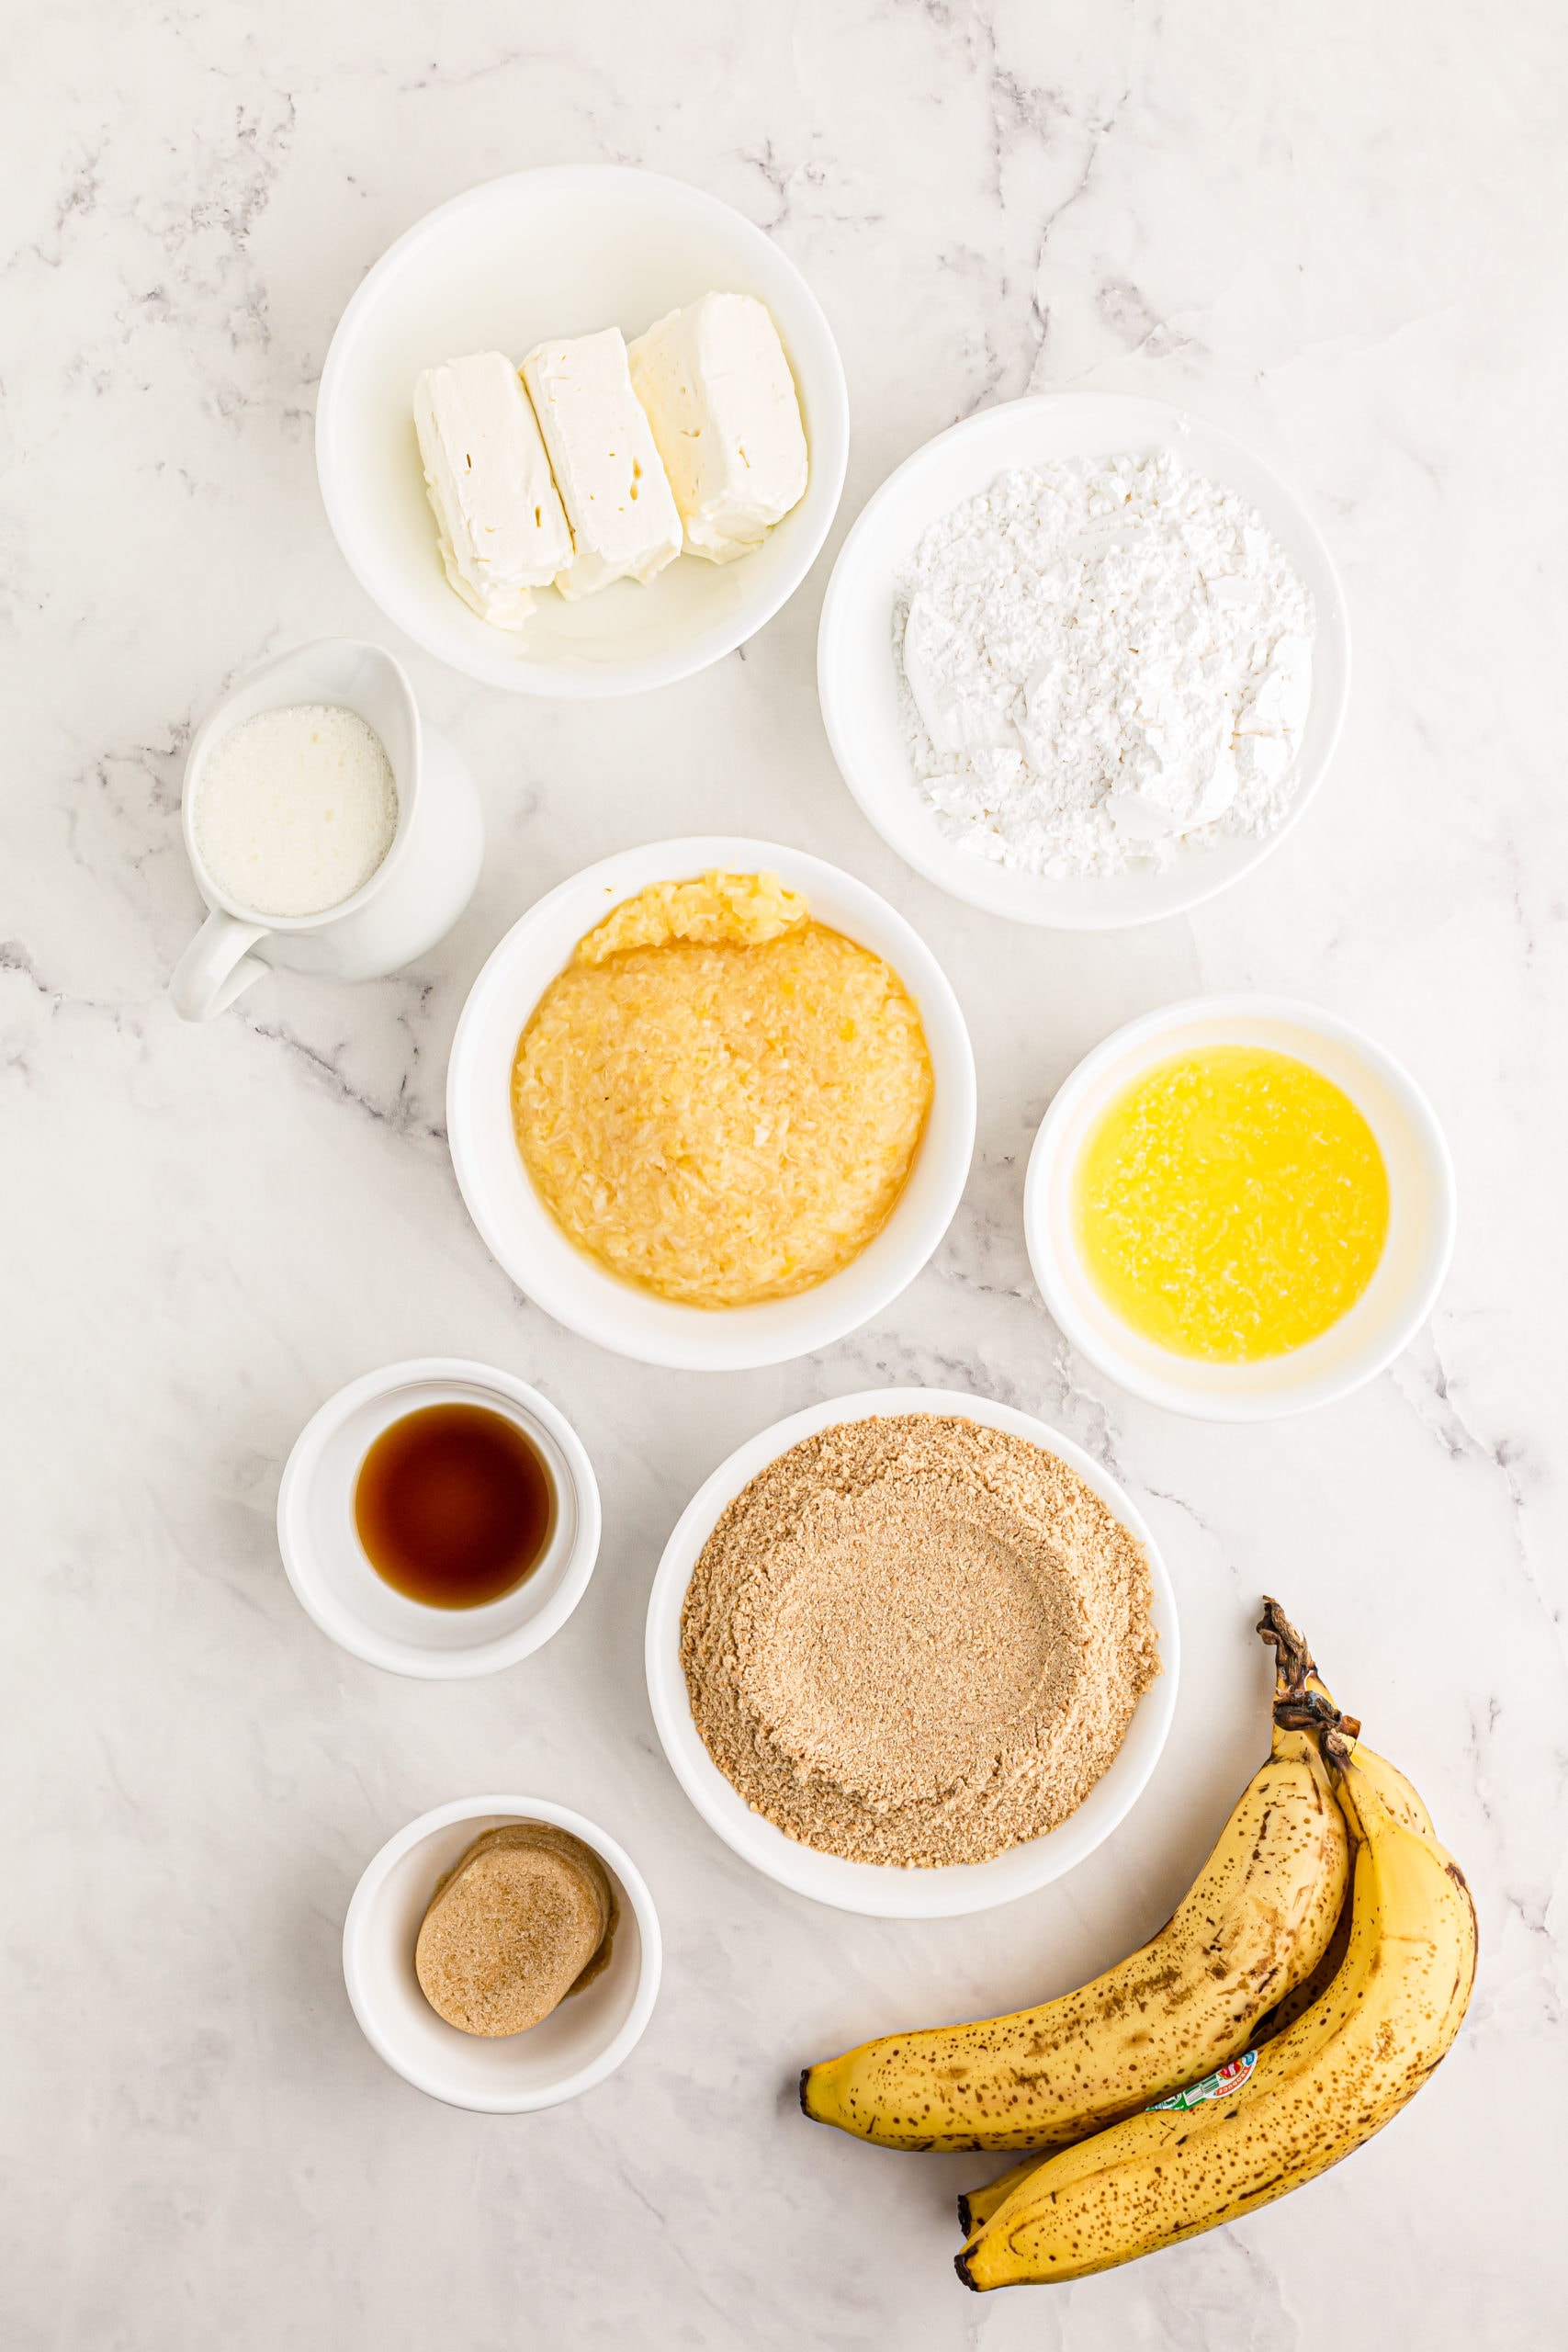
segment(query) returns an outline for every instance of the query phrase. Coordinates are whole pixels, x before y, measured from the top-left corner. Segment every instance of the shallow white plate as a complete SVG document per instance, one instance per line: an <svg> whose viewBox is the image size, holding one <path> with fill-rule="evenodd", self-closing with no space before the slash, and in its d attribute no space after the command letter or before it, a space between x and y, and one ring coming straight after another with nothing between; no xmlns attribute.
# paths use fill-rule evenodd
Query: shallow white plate
<svg viewBox="0 0 1568 2352"><path fill-rule="evenodd" d="M1078 1064L1056 1093L1036 1136L1026 1178L1023 1222L1032 1271L1050 1312L1072 1345L1120 1385L1148 1401L1201 1419L1269 1420L1334 1401L1374 1377L1407 1345L1433 1309L1451 1257L1456 1224L1456 1183L1446 1141L1427 1100L1401 1065L1369 1037L1331 1013L1293 1000L1239 994L1192 1000L1157 1010L1114 1033ZM1102 1299L1083 1267L1074 1238L1073 1181L1077 1158L1101 1111L1143 1069L1169 1057L1221 1043L1263 1046L1312 1064L1345 1091L1368 1120L1382 1153L1390 1182L1390 1225L1382 1255L1369 1287L1346 1316L1314 1340L1284 1355L1245 1364L1216 1364L1176 1355L1131 1331Z"/></svg>
<svg viewBox="0 0 1568 2352"><path fill-rule="evenodd" d="M821 546L841 494L848 445L848 400L840 357L820 306L794 263L744 216L700 189L646 171L613 166L567 166L519 173L476 187L427 215L382 255L348 303L326 356L317 405L317 467L329 523L352 570L384 613L426 650L477 679L517 692L564 697L608 696L670 684L716 662L757 631L796 589ZM795 378L812 469L806 495L756 552L724 567L683 556L646 587L625 582L573 605L546 589L523 632L502 631L479 619L445 581L411 413L414 382L423 368L479 349L499 349L518 361L545 336L574 336L618 324L628 338L710 289L753 294L770 308Z"/></svg>
<svg viewBox="0 0 1568 2352"><path fill-rule="evenodd" d="M521 1290L567 1328L626 1357L678 1369L734 1370L782 1363L835 1342L881 1311L922 1269L944 1234L961 1197L972 1154L976 1123L976 1078L968 1035L953 992L933 955L905 920L863 884L836 867L780 844L732 837L699 837L647 844L585 869L541 899L502 940L473 985L456 1033L447 1072L447 1124L454 1167L467 1206L489 1249ZM810 1292L753 1306L707 1311L671 1303L619 1280L570 1243L532 1186L518 1151L511 1114L511 1080L518 1040L545 987L567 963L580 939L624 899L657 882L711 871L773 872L807 897L813 915L882 956L897 971L920 1012L932 1066L935 1094L925 1134L907 1186L885 1228L850 1266Z"/></svg>
<svg viewBox="0 0 1568 2352"><path fill-rule="evenodd" d="M696 1492L669 1539L652 1588L647 1622L646 1672L655 1724L672 1770L701 1816L737 1854L780 1884L837 1908L878 1917L926 1918L966 1916L1012 1900L1055 1881L1087 1857L1115 1829L1148 1783L1173 1718L1180 1667L1175 1594L1151 1532L1122 1488L1083 1450L1037 1419L1006 1406L960 1392L894 1388L833 1398L774 1424L735 1452ZM680 1654L682 1611L694 1567L723 1510L754 1477L792 1446L830 1426L863 1419L916 1413L961 1417L1012 1433L1054 1453L1076 1472L1146 1551L1153 1586L1153 1617L1164 1671L1139 1702L1113 1763L1072 1815L1055 1830L981 1864L910 1870L853 1862L799 1844L750 1808L713 1761L693 1719Z"/></svg>
<svg viewBox="0 0 1568 2352"><path fill-rule="evenodd" d="M1026 398L980 413L932 439L887 479L858 517L840 553L824 603L818 636L818 691L827 730L842 775L871 823L914 869L966 903L1017 921L1066 929L1119 928L1183 910L1209 898L1255 866L1299 820L1328 766L1342 726L1348 694L1350 650L1343 591L1322 534L1292 492L1265 462L1227 432L1163 402L1098 393L1060 393ZM1192 469L1232 488L1257 509L1314 595L1318 612L1312 696L1294 796L1282 823L1267 836L1179 850L1168 868L1140 867L1117 876L1055 879L1010 871L957 846L943 834L914 776L900 723L892 631L897 574L928 527L1011 468L1077 457L1153 452L1168 446Z"/></svg>
<svg viewBox="0 0 1568 2352"><path fill-rule="evenodd" d="M284 1470L276 1513L280 1551L294 1593L319 1628L353 1655L385 1669L425 1679L466 1679L513 1665L543 1645L571 1614L590 1581L601 1537L601 1507L592 1464L573 1428L547 1399L512 1374L468 1360L434 1358L404 1362L367 1374L327 1400L301 1430ZM384 1430L412 1412L448 1402L479 1404L516 1422L539 1450L551 1475L557 1515L544 1555L521 1584L491 1602L464 1610L429 1607L396 1590L375 1572L358 1538L353 1503L365 1453Z"/></svg>
<svg viewBox="0 0 1568 2352"><path fill-rule="evenodd" d="M485 2113L520 2113L556 2106L596 2086L625 2061L647 2026L657 1998L661 1969L661 1941L657 1916L646 1883L620 1845L586 1817L544 1799L501 1793L451 1803L415 1819L378 1851L358 1883L345 1918L342 1952L345 1984L355 2018L379 2057L417 2089L451 2105ZM521 1819L549 1823L570 1832L600 1856L616 1888L618 1916L610 1959L599 1977L525 2033L494 2039L467 2034L446 2023L426 2002L413 1968L417 1935L438 1880L484 1830Z"/></svg>

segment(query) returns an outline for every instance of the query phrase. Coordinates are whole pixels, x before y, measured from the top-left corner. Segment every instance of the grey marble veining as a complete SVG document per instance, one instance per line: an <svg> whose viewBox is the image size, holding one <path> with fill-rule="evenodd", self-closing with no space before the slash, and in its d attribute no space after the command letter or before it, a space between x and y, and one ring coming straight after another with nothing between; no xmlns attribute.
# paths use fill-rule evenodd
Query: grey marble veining
<svg viewBox="0 0 1568 2352"><path fill-rule="evenodd" d="M14 11L6 101L0 537L9 729L0 815L0 1170L6 1340L0 1724L5 1882L0 2336L18 2352L578 2347L906 2347L908 2352L1547 2352L1568 2342L1561 2157L1568 1689L1562 1631L1564 798L1562 788L1563 20L1551 6L1332 0L1298 11L1026 0L684 0L682 6L107 6ZM1346 575L1357 646L1352 716L1312 816L1258 874L1190 918L1101 938L1001 931L913 877L867 829L837 777L815 707L814 628L833 548L876 482L928 435L998 398L1080 385L1184 401L1256 443L1317 513ZM745 652L679 688L619 705L546 707L469 685L398 643L335 554L313 481L313 391L333 321L373 258L430 205L502 169L579 159L642 163L706 186L767 229L810 276L843 346L854 435L840 525L806 588ZM1111 1464L1151 1518L1179 1588L1187 1662L1175 1731L1155 1782L1120 1833L1061 1885L976 1921L911 1926L840 1917L762 1883L704 1830L661 1760L641 1687L641 1614L660 1544L692 1487L736 1442L812 1398L893 1380L970 1386L1034 1409ZM497 935L538 893L590 859L652 836L716 828L778 836L852 866L902 907L944 960L970 1019L981 1076L980 1150L963 1209L934 1264L877 1323L814 1362L728 1379L660 1375L600 1355L519 1300L467 1224L444 1148L444 1060L465 990ZM1419 1785L1478 1890L1483 1968L1466 2034L1420 2100L1352 2162L1237 2227L1074 2289L971 2299L952 2277L952 2198L986 2163L899 2158L808 2128L792 2106L799 2063L894 2023L991 2011L1079 1982L1165 1918L1262 1746L1267 1669L1249 1626L1264 1586L1302 1617L1337 1689ZM1432 1325L1383 1380L1321 1416L1258 1430L1190 1425L1129 1401L1068 1352L1033 1295L1019 1227L1023 1161L1050 1092L1089 1044L1146 1006L1221 986L1298 991L1360 1020L1418 1073L1454 1141L1463 1212L1455 1268ZM273 978L206 1030L179 1026L164 989L199 908L177 836L183 748L221 684L280 646L341 631L392 642L482 782L491 845L477 900L420 969L357 990ZM344 1379L403 1353L488 1357L539 1383L578 1423L603 1482L606 1542L588 1599L544 1653L478 1688L404 1684L340 1656L296 1608L276 1555L278 1470L301 1421ZM648 1873L669 1938L664 1996L632 2063L576 2106L506 2121L444 2110L388 2074L355 2030L337 1966L342 1912L364 1860L406 1818L454 1794L512 1784L580 1806L626 1842Z"/></svg>

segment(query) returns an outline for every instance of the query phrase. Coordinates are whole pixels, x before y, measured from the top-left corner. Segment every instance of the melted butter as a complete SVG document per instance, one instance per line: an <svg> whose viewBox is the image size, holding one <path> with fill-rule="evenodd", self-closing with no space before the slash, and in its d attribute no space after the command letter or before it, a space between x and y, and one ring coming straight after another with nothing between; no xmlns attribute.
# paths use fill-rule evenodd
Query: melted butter
<svg viewBox="0 0 1568 2352"><path fill-rule="evenodd" d="M1389 1186L1382 1157L1370 1125L1344 1091L1310 1065L1275 1050L1219 1045L1169 1059L1145 1070L1110 1104L1089 1136L1075 1170L1073 1211L1079 1254L1100 1296L1133 1330L1175 1353L1218 1362L1247 1362L1283 1354L1317 1337L1345 1315L1365 1290L1381 1258L1389 1222Z"/></svg>

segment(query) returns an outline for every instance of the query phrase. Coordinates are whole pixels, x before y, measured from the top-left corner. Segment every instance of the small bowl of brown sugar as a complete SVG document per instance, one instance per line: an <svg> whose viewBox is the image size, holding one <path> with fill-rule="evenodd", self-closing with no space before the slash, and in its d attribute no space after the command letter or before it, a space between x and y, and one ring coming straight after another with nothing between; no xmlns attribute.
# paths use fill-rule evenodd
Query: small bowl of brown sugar
<svg viewBox="0 0 1568 2352"><path fill-rule="evenodd" d="M1150 1532L1123 1489L1072 1442L1014 1408L954 1392L898 1388L833 1399L773 1426L732 1454L697 1492L668 1542L649 1601L646 1668L655 1722L671 1768L699 1813L737 1853L784 1885L840 1908L881 1917L933 1917L971 1914L1040 1888L1085 1859L1122 1821L1153 1773L1174 1713L1179 1657L1174 1593Z"/></svg>
<svg viewBox="0 0 1568 2352"><path fill-rule="evenodd" d="M657 1915L643 1878L622 1848L586 1817L540 1798L495 1794L449 1804L416 1819L387 1843L367 1866L350 1903L344 1931L344 1982L356 2019L378 2055L415 2087L451 2105L491 2114L525 2112L559 2104L603 2082L630 2053L649 2021L660 1986L661 1946Z"/></svg>

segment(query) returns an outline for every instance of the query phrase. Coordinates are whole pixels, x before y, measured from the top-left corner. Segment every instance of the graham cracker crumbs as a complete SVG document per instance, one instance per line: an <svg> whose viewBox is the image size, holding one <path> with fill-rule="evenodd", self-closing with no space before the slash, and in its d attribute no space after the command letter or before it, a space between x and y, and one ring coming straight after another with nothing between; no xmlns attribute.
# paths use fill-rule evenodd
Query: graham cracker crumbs
<svg viewBox="0 0 1568 2352"><path fill-rule="evenodd" d="M840 1423L796 1445L761 1473L726 1509L697 1561L682 1610L682 1657L694 1720L715 1763L754 1809L800 1843L854 1860L916 1868L982 1861L1055 1827L1075 1810L1113 1761L1139 1698L1161 1671L1143 1548L1070 1467L1038 1445L964 1419L912 1414Z"/></svg>

